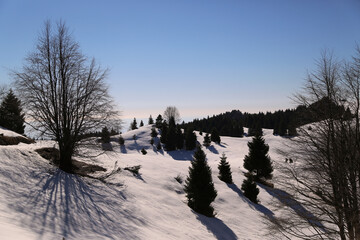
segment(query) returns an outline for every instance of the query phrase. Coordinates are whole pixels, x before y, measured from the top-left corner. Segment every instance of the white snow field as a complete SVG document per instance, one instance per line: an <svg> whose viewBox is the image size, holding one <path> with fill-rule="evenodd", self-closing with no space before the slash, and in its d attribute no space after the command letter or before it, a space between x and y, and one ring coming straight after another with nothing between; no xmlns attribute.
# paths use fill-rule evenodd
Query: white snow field
<svg viewBox="0 0 360 240"><path fill-rule="evenodd" d="M264 187L260 187L259 205L253 204L244 197L240 188L244 178L243 158L248 152L247 142L252 139L248 137L240 138L221 137L221 145L213 143L208 149L204 148L209 164L212 169L213 179L218 195L213 205L217 214L215 218L208 218L193 211L187 206L185 194L183 190L184 185L177 182L174 177L181 176L185 181L194 151L174 151L170 152L158 151L150 143L151 126L146 126L124 133L125 145L122 149L113 137L112 143L113 150L94 158L86 159L77 158L77 160L90 162L105 167L109 173L117 166L122 168L141 164L140 176L134 176L131 172L124 170L113 175L104 183L98 180L65 173L49 163L34 151L36 148L55 146L53 141L39 141L34 144L22 144L11 146L0 146L0 239L82 239L202 239L271 239L267 230L268 224L267 219L276 216L276 212L271 203L278 200L269 193ZM284 158L276 153L276 149L283 146L288 139L272 135L272 130L264 129L264 138L270 146L270 156L274 162L282 164ZM225 153L232 169L234 184L228 185L218 179L218 164L222 153ZM197 134L199 143L203 143L203 137ZM143 147L148 151L144 156L140 151ZM273 182L276 188L276 171L275 169ZM99 172L93 176L101 176L107 173ZM14 134L1 130L5 134ZM133 140L134 133L138 139Z"/></svg>

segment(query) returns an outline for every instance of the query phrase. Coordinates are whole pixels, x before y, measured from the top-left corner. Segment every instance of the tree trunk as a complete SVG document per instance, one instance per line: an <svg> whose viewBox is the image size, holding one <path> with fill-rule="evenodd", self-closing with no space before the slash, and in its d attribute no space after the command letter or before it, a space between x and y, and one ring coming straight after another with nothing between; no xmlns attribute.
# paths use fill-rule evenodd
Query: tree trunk
<svg viewBox="0 0 360 240"><path fill-rule="evenodd" d="M66 144L61 147L60 148L60 161L59 168L64 171L70 173L72 173L72 157L73 149L67 144Z"/></svg>

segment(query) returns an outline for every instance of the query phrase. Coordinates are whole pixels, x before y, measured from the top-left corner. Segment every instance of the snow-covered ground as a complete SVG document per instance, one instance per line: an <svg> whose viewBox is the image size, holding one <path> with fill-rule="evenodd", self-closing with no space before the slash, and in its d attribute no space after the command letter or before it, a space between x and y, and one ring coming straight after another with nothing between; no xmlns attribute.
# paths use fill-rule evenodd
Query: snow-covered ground
<svg viewBox="0 0 360 240"><path fill-rule="evenodd" d="M221 137L221 145L213 143L208 149L204 148L209 164L212 169L213 179L218 195L213 205L217 214L215 218L208 218L193 211L187 206L183 185L176 181L174 177L181 176L185 181L194 151L174 151L170 152L158 151L150 144L151 125L139 129L124 133L125 147L121 148L117 142L112 142L113 150L99 156L84 160L105 167L109 172L117 166L123 168L129 166L141 165L140 176L134 176L131 172L123 170L109 178L107 184L100 181L65 173L57 169L37 154L34 150L46 146L55 146L53 141L41 141L29 145L21 143L15 146L0 146L0 239L73 239L218 239L272 239L267 233L268 219L277 215L272 203L278 200L260 186L259 205L253 204L244 197L240 189L244 177L243 158L248 152L247 142L252 139L248 137L241 138ZM283 164L284 160L282 156L276 153L276 149L283 146L288 139L272 135L272 130L264 129L265 141L270 145L270 156L275 163ZM234 184L228 185L218 179L218 166L221 154L225 153L232 169ZM140 151L143 147L148 151L144 156ZM199 142L203 143L203 137L197 134ZM274 183L276 188L276 169ZM100 176L107 173L96 173ZM136 134L136 140L132 139Z"/></svg>

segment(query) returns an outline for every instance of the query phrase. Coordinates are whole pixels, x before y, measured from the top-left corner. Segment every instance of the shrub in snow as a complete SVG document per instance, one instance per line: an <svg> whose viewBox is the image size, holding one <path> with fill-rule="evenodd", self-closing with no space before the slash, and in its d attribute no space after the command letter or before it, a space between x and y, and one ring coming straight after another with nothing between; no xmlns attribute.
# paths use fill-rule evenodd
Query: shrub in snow
<svg viewBox="0 0 360 240"><path fill-rule="evenodd" d="M138 165L130 167L126 167L123 169L129 171L133 173L133 175L139 175L139 171L141 167L141 165Z"/></svg>
<svg viewBox="0 0 360 240"><path fill-rule="evenodd" d="M259 194L259 190L256 185L253 175L249 174L245 180L243 182L241 188L244 192L244 196L246 197L251 201L257 204L258 202L257 195Z"/></svg>
<svg viewBox="0 0 360 240"><path fill-rule="evenodd" d="M231 184L233 183L231 169L229 163L227 162L227 158L223 152L219 165L218 166L219 172L219 176L218 176L220 180L224 181L226 183Z"/></svg>
<svg viewBox="0 0 360 240"><path fill-rule="evenodd" d="M182 184L183 183L183 179L181 175L179 174L174 178L178 183Z"/></svg>
<svg viewBox="0 0 360 240"><path fill-rule="evenodd" d="M141 152L144 156L145 155L147 154L147 151L143 148L142 147Z"/></svg>
<svg viewBox="0 0 360 240"><path fill-rule="evenodd" d="M188 206L197 212L206 216L210 217L214 217L214 210L211 204L213 202L217 195L212 179L211 170L206 160L206 155L199 145L194 155L193 159L189 168L189 175L186 180L184 189L188 202Z"/></svg>
<svg viewBox="0 0 360 240"><path fill-rule="evenodd" d="M273 169L270 157L268 156L269 147L265 142L264 138L259 135L253 137L252 141L248 143L249 151L248 155L245 156L244 161L244 168L248 170L251 173L255 173L256 175L256 179L261 179L259 178L264 177L267 179L271 178Z"/></svg>
<svg viewBox="0 0 360 240"><path fill-rule="evenodd" d="M120 135L119 139L119 143L122 147L125 143L125 142L124 138Z"/></svg>
<svg viewBox="0 0 360 240"><path fill-rule="evenodd" d="M134 139L132 140L136 140L137 138L136 134L134 134L132 138Z"/></svg>
<svg viewBox="0 0 360 240"><path fill-rule="evenodd" d="M139 127L143 127L144 125L143 121L141 120Z"/></svg>

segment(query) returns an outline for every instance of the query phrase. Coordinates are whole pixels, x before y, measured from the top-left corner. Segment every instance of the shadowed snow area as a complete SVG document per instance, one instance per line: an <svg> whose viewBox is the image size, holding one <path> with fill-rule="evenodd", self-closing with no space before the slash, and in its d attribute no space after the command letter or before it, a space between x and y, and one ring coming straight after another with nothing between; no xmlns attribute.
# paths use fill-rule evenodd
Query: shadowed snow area
<svg viewBox="0 0 360 240"><path fill-rule="evenodd" d="M38 148L55 146L53 141L39 141L35 144L26 145L21 143L16 146L0 146L0 239L72 239L264 239L266 235L267 219L276 218L276 212L271 207L271 202L279 201L274 194L261 188L259 196L260 204L253 204L244 197L240 188L244 178L243 158L248 152L247 142L252 138L240 138L222 137L221 145L213 143L208 149L204 148L209 164L212 169L213 179L218 195L213 205L217 214L215 218L209 218L194 212L186 205L186 198L183 188L194 151L157 151L155 147L159 139L155 139L154 147L150 145L151 125L122 134L126 146L119 146L116 136L112 137L111 145L112 151L107 151L99 156L92 154L102 149L91 149L91 154L97 157L85 159L76 159L106 167L107 173L100 172L92 175L96 177L105 176L117 167L121 167L122 171L117 172L106 179L107 184L95 179L68 174L58 169L39 156L34 150ZM217 166L224 151L232 169L234 184L227 184L219 180ZM270 155L274 161L282 161L274 150L288 139L272 136L270 129L265 131L265 138L270 146ZM123 168L142 165L137 176ZM183 179L182 185L174 178L178 176ZM198 134L198 142L203 143L203 137ZM141 153L143 147L147 152L146 156Z"/></svg>

